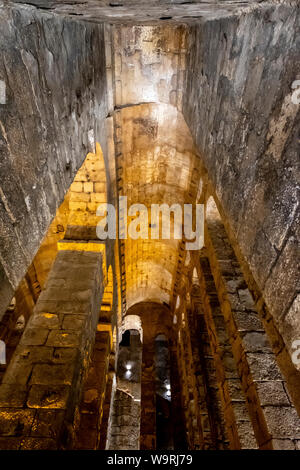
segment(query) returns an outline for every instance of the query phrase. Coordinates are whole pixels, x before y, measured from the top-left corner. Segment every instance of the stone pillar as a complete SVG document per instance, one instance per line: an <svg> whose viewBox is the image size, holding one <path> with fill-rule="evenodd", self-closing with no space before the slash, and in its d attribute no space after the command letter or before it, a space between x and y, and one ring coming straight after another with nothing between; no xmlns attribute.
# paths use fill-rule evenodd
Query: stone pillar
<svg viewBox="0 0 300 470"><path fill-rule="evenodd" d="M120 343L118 347L118 358L117 362L115 392L111 402L111 406L107 444L106 448L110 450L139 450L140 440L140 416L141 394L141 375L142 347L140 339L140 335L137 330L126 330L126 335Z"/></svg>
<svg viewBox="0 0 300 470"><path fill-rule="evenodd" d="M205 231L206 243L211 269L217 289L218 296L227 331L232 345L232 349L244 393L247 399L248 407L256 437L261 449L295 449L299 443L300 433L300 420L295 409L292 405L286 390L286 385L278 366L267 336L264 330L262 321L257 313L256 308L233 250L230 244L223 225L220 221L208 222Z"/></svg>
<svg viewBox="0 0 300 470"><path fill-rule="evenodd" d="M104 402L106 387L108 376L110 345L110 335L108 331L97 331L95 342L88 371L87 376L84 382L81 402L79 408L79 423L76 430L76 436L74 448L82 450L96 450L100 442L102 432L101 428Z"/></svg>
<svg viewBox="0 0 300 470"><path fill-rule="evenodd" d="M82 383L94 341L103 291L102 280L102 256L100 247L92 243L90 251L59 251L50 273L45 289L41 294L23 335L5 374L0 389L0 449L55 449L72 447L74 414L79 401ZM89 249L86 242L85 250Z"/></svg>
<svg viewBox="0 0 300 470"><path fill-rule="evenodd" d="M209 362L213 362L208 335L204 318L202 304L199 297L198 286L193 286L191 294L192 307L188 317L188 323L190 332L192 352L199 398L198 405L200 414L204 445L204 449L210 449L214 450L226 448L227 440L226 441L225 429L221 415L221 405L217 390L217 382L215 377L214 368L210 366Z"/></svg>
<svg viewBox="0 0 300 470"><path fill-rule="evenodd" d="M103 413L101 422L100 437L100 441L98 445L98 450L105 450L107 445L108 437L110 410L113 405L113 399L112 401L113 391L113 384L115 375L115 371L109 371L107 380L104 400L103 407Z"/></svg>
<svg viewBox="0 0 300 470"><path fill-rule="evenodd" d="M144 335L143 349L142 354L142 369L141 392L141 413L140 436L140 450L156 450L156 399L155 376L155 337Z"/></svg>
<svg viewBox="0 0 300 470"><path fill-rule="evenodd" d="M172 344L169 349L170 353L170 371L171 393L171 406L172 414L173 432L174 450L183 450L187 448L185 426L181 400L181 390L179 376L177 353L176 345Z"/></svg>
<svg viewBox="0 0 300 470"><path fill-rule="evenodd" d="M226 428L226 433L229 438L229 449L240 449L257 448L257 445L248 411L245 397L242 391L237 368L234 359L226 327L219 303L214 282L207 259L203 257L199 259L198 271L200 291L205 314L205 320L215 367L219 393L221 400Z"/></svg>
<svg viewBox="0 0 300 470"><path fill-rule="evenodd" d="M178 355L181 366L181 382L183 393L183 397L185 416L185 420L187 431L187 438L189 449L194 450L199 450L204 448L203 432L201 422L200 410L198 405L199 401L199 396L195 372L194 359L191 346L190 333L187 322L183 320L183 315L186 319L187 313L186 305L181 314L181 318L180 322L181 326L180 330L180 336L178 339Z"/></svg>

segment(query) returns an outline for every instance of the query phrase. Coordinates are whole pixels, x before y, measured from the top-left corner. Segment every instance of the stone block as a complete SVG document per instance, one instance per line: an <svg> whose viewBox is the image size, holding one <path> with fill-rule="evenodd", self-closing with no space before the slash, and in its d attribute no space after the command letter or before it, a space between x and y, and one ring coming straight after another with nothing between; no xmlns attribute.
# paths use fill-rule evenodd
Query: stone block
<svg viewBox="0 0 300 470"><path fill-rule="evenodd" d="M258 445L255 438L252 426L251 426L250 422L245 421L241 421L236 424L240 441L241 447L243 449L257 449Z"/></svg>
<svg viewBox="0 0 300 470"><path fill-rule="evenodd" d="M16 437L30 435L30 431L32 426L35 414L35 410L25 409L16 409L16 410L9 408L0 408L0 428L2 437L7 436L14 436Z"/></svg>
<svg viewBox="0 0 300 470"><path fill-rule="evenodd" d="M17 384L26 385L31 373L33 367L31 363L28 364L26 361L22 360L22 358L15 356L7 369L2 381L3 384Z"/></svg>
<svg viewBox="0 0 300 470"><path fill-rule="evenodd" d="M74 348L79 347L80 343L80 330L79 332L72 330L54 330L50 332L47 342L47 346L59 347L63 347L63 348L67 347Z"/></svg>
<svg viewBox="0 0 300 470"><path fill-rule="evenodd" d="M244 399L244 395L241 389L241 383L239 378L233 379L235 378L230 378L232 379L227 379L225 380L225 384L227 384L231 400L242 400Z"/></svg>
<svg viewBox="0 0 300 470"><path fill-rule="evenodd" d="M32 385L30 389L27 402L27 406L30 408L34 408L59 409L66 409L70 392L70 387L65 385Z"/></svg>
<svg viewBox="0 0 300 470"><path fill-rule="evenodd" d="M232 314L236 324L238 331L263 331L263 328L262 323L257 313L256 312L242 311L244 312L238 311L233 311Z"/></svg>
<svg viewBox="0 0 300 470"><path fill-rule="evenodd" d="M91 202L98 203L103 203L107 202L106 194L102 193L93 193L91 196Z"/></svg>
<svg viewBox="0 0 300 470"><path fill-rule="evenodd" d="M84 182L83 184L84 192L87 193L93 193L94 189L94 183L92 182Z"/></svg>
<svg viewBox="0 0 300 470"><path fill-rule="evenodd" d="M62 348L58 347L54 349L52 362L57 363L73 363L78 359L79 355L79 350L75 348L68 347Z"/></svg>
<svg viewBox="0 0 300 470"><path fill-rule="evenodd" d="M0 386L0 408L22 408L25 403L27 392L26 386L17 386L15 383L13 384L2 383Z"/></svg>
<svg viewBox="0 0 300 470"><path fill-rule="evenodd" d="M19 450L21 443L21 438L9 437L0 437L0 450L11 450L9 451Z"/></svg>
<svg viewBox="0 0 300 470"><path fill-rule="evenodd" d="M53 356L54 348L43 346L24 346L21 344L19 344L16 349L16 354L26 363L30 364L37 363L49 363L53 360Z"/></svg>
<svg viewBox="0 0 300 470"><path fill-rule="evenodd" d="M57 444L54 439L27 437L29 438L26 438L22 439L21 443L20 450L57 450Z"/></svg>
<svg viewBox="0 0 300 470"><path fill-rule="evenodd" d="M24 345L28 346L41 345L45 344L47 338L49 333L49 329L45 328L39 328L27 327L24 332L21 340L21 344Z"/></svg>
<svg viewBox="0 0 300 470"><path fill-rule="evenodd" d="M34 419L31 429L30 437L38 437L51 438L55 440L59 437L59 435L63 421L65 417L65 412L62 410L37 410Z"/></svg>
<svg viewBox="0 0 300 470"><path fill-rule="evenodd" d="M106 191L106 186L105 182L96 182L95 184L94 182L95 192L98 193L105 193Z"/></svg>
<svg viewBox="0 0 300 470"><path fill-rule="evenodd" d="M72 184L70 188L71 194L72 192L81 193L83 190L83 183L81 182L76 182L72 183Z"/></svg>
<svg viewBox="0 0 300 470"><path fill-rule="evenodd" d="M239 297L241 302L245 309L250 310L254 310L255 308L254 302L249 290L247 289L239 289L238 292Z"/></svg>
<svg viewBox="0 0 300 470"><path fill-rule="evenodd" d="M88 203L90 200L90 194L84 193L85 192L78 193L80 192L75 192L70 194L70 201L73 202L83 202ZM85 183L83 184L87 184L89 183Z"/></svg>
<svg viewBox="0 0 300 470"><path fill-rule="evenodd" d="M40 312L42 313L37 313L33 315L30 319L28 325L29 323L30 327L37 328L56 329L60 327L60 320L58 315L44 312Z"/></svg>
<svg viewBox="0 0 300 470"><path fill-rule="evenodd" d="M52 385L58 385L62 384L66 385L70 385L72 384L74 369L75 365L66 364L58 364L52 365L42 364L38 364L33 367L33 370L30 381L31 384Z"/></svg>
<svg viewBox="0 0 300 470"><path fill-rule="evenodd" d="M256 353L247 353L246 355L250 370L254 381L273 380L277 380L282 381L281 373L276 362L274 354Z"/></svg>
<svg viewBox="0 0 300 470"><path fill-rule="evenodd" d="M264 382L260 382L256 383L257 392L259 397L260 402L262 406L269 405L289 405L290 403L282 382L278 381L268 381Z"/></svg>
<svg viewBox="0 0 300 470"><path fill-rule="evenodd" d="M69 203L69 207L71 211L85 211L87 207L87 204L84 202L74 202L70 201Z"/></svg>
<svg viewBox="0 0 300 470"><path fill-rule="evenodd" d="M62 329L71 330L80 330L82 327L85 320L86 322L86 319L84 315L64 315L62 326Z"/></svg>
<svg viewBox="0 0 300 470"><path fill-rule="evenodd" d="M272 442L274 450L295 450L295 445L292 439L273 439Z"/></svg>
<svg viewBox="0 0 300 470"><path fill-rule="evenodd" d="M267 353L271 353L271 350L269 342L267 337L265 333L263 332L249 332L245 333L241 333L242 338L243 338L242 342L245 352L260 353L258 352Z"/></svg>
<svg viewBox="0 0 300 470"><path fill-rule="evenodd" d="M274 439L282 439L286 438L295 439L300 439L300 419L295 409L290 406L265 406L263 410L267 422L268 428L270 432Z"/></svg>

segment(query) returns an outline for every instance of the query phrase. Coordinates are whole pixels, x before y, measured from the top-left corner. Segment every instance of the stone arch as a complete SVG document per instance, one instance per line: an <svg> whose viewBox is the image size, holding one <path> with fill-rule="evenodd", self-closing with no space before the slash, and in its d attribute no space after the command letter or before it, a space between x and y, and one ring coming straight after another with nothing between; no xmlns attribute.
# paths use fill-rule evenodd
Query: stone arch
<svg viewBox="0 0 300 470"><path fill-rule="evenodd" d="M123 333L128 330L135 330L139 331L141 343L143 340L143 331L141 318L137 315L133 315L129 314L131 315L126 315L123 320L120 333L120 337L122 337Z"/></svg>
<svg viewBox="0 0 300 470"><path fill-rule="evenodd" d="M95 152L89 152L82 165L78 171L70 188L67 197L69 201L69 212L68 225L74 231L75 227L96 227L100 219L96 215L96 211L99 204L107 202L107 184L105 163L101 145L96 141Z"/></svg>
<svg viewBox="0 0 300 470"><path fill-rule="evenodd" d="M160 340L167 340L167 338L165 334L163 333L158 333L155 338L155 340L159 341Z"/></svg>
<svg viewBox="0 0 300 470"><path fill-rule="evenodd" d="M212 221L216 220L220 221L221 219L221 217L214 198L211 194L208 199L206 203L205 214L207 220L211 220Z"/></svg>

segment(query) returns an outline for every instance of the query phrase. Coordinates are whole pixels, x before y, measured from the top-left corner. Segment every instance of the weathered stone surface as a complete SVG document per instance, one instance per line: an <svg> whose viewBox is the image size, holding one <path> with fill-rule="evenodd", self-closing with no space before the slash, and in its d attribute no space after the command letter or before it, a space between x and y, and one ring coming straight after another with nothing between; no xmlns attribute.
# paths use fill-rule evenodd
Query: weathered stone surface
<svg viewBox="0 0 300 470"><path fill-rule="evenodd" d="M271 350L268 339L267 338L265 332L249 332L245 334L242 334L243 341L243 345L246 352L271 352Z"/></svg>
<svg viewBox="0 0 300 470"><path fill-rule="evenodd" d="M67 385L71 385L74 371L70 365L53 365L50 367L45 364L38 364L33 367L33 369L30 381L31 384L54 385L62 384Z"/></svg>
<svg viewBox="0 0 300 470"><path fill-rule="evenodd" d="M282 380L281 374L276 362L273 354L264 354L262 355L258 353L247 353L247 358L252 375L255 381L268 380Z"/></svg>
<svg viewBox="0 0 300 470"><path fill-rule="evenodd" d="M0 385L0 408L22 408L24 404L27 395L25 386L16 388L15 384L10 384L4 383Z"/></svg>
<svg viewBox="0 0 300 470"><path fill-rule="evenodd" d="M0 41L1 45L0 78L6 82L6 104L0 104L1 121L0 172L1 185L0 196L1 240L0 249L1 257L0 280L1 289L0 316L9 303L12 291L17 288L36 252L57 209L90 147L87 133L93 128L95 138L100 140L104 151L106 147L104 120L107 112L105 55L104 50L104 25L80 23L31 8L7 7L0 2Z"/></svg>
<svg viewBox="0 0 300 470"><path fill-rule="evenodd" d="M56 448L56 442L54 439L40 438L42 437L36 438L30 438L30 437L21 440L20 450L55 450Z"/></svg>
<svg viewBox="0 0 300 470"><path fill-rule="evenodd" d="M22 340L22 344L26 346L36 346L40 345L40 346L45 344L48 336L49 334L49 329L43 328L35 328L28 326L28 327L24 333L23 336Z"/></svg>
<svg viewBox="0 0 300 470"><path fill-rule="evenodd" d="M49 383L45 385L33 385L30 389L27 402L27 406L30 408L63 409L66 409L67 405L67 401L70 391L70 387L63 385L53 385Z"/></svg>
<svg viewBox="0 0 300 470"><path fill-rule="evenodd" d="M256 386L259 398L262 405L289 405L290 403L286 392L282 382L276 381L272 382L268 381L269 382L257 382Z"/></svg>
<svg viewBox="0 0 300 470"><path fill-rule="evenodd" d="M47 313L42 313L31 317L29 325L30 324L32 327L36 328L40 328L55 329L59 328L60 322L58 315Z"/></svg>
<svg viewBox="0 0 300 470"><path fill-rule="evenodd" d="M292 226L297 221L296 212L299 196L297 187L299 106L292 103L292 84L297 78L295 63L299 61L299 37L296 26L299 22L299 10L290 4L263 7L264 13L253 10L249 15L206 22L191 28L191 42L188 53L186 84L183 99L183 111L201 154L219 200L243 255L250 265L254 277L261 291L265 286L265 300L276 321L286 311L295 292L297 275L294 268L297 257L295 253L296 246Z"/></svg>
<svg viewBox="0 0 300 470"><path fill-rule="evenodd" d="M270 428L270 431L274 438L293 438L300 439L300 422L296 410L289 407L283 407L267 406L263 409L266 416L267 416ZM284 423L284 429L282 424Z"/></svg>
<svg viewBox="0 0 300 470"><path fill-rule="evenodd" d="M72 427L74 423L75 410L79 399L84 371L95 336L103 290L102 279L102 254L97 252L89 256L81 255L76 252L73 258L86 263L92 273L89 283L91 295L87 302L88 309L85 315L81 317L76 330L63 329L61 321L63 314L58 310L58 314L41 313L40 303L47 301L47 285L44 291L43 299L39 300L35 310L4 376L0 391L1 404L0 411L0 436L22 436L21 449L51 449L69 446L72 439ZM51 271L59 270L61 263L65 266L64 279L69 279L74 268L72 252L60 251ZM75 294L71 302L75 306L77 301ZM63 427L65 426L65 437L62 441ZM34 426L31 433L32 420L35 416ZM63 305L63 297L57 304ZM44 344L47 337L50 345ZM39 409L45 410L45 413L40 413ZM40 325L39 329L31 325ZM73 320L78 320L76 313ZM48 433L50 425L52 432ZM51 285L49 290L52 297ZM3 440L3 447L7 446ZM49 426L45 424L49 421Z"/></svg>
<svg viewBox="0 0 300 470"><path fill-rule="evenodd" d="M76 16L89 21L98 22L137 23L135 22L146 23L159 22L163 23L174 22L180 22L193 23L198 22L203 18L209 20L226 16L235 13L241 13L250 5L254 6L259 0L249 0L243 3L236 0L211 0L207 1L203 0L194 0L187 2L180 0L165 0L161 1L155 0L122 0L122 2L105 0L87 0L83 5L81 1L74 1L71 3L66 0L33 0L29 3L41 9L60 14L64 16ZM13 2L28 4L27 0L9 0Z"/></svg>
<svg viewBox="0 0 300 470"><path fill-rule="evenodd" d="M54 330L49 333L49 336L47 342L47 346L57 347L61 347L65 348L68 347L75 348L79 346L80 342L80 334L78 331L70 330L60 330L58 331Z"/></svg>
<svg viewBox="0 0 300 470"><path fill-rule="evenodd" d="M20 436L28 434L29 435L30 431L34 418L35 414L35 410L24 409L20 409L14 410L10 408L0 409L0 422L1 436Z"/></svg>

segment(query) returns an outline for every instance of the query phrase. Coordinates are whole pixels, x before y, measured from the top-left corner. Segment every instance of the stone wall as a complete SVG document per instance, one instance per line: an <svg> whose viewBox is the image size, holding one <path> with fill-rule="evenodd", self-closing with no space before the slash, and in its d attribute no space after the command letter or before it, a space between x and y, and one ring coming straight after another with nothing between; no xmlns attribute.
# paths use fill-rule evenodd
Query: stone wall
<svg viewBox="0 0 300 470"><path fill-rule="evenodd" d="M70 185L87 152L93 145L93 140L99 140L105 153L106 143L104 120L106 113L106 75L104 41L104 27L55 16L46 12L41 13L33 8L6 7L1 1L0 6L0 79L1 89L5 91L0 104L0 220L1 243L0 248L0 315L4 312L35 254L57 209Z"/></svg>
<svg viewBox="0 0 300 470"><path fill-rule="evenodd" d="M299 105L292 103L292 85L300 73L299 64L300 38L298 28L300 17L299 9L280 5L243 15L209 22L191 28L191 41L187 63L187 77L183 103L183 111L214 187L223 214L265 300L291 352L292 340L300 338L299 321L296 316L297 306L297 244L299 224L299 191L297 182L299 167L298 131L299 127Z"/></svg>
<svg viewBox="0 0 300 470"><path fill-rule="evenodd" d="M202 19L218 18L245 11L247 11L248 7L257 5L257 2L278 2L283 0L250 0L242 2L239 0L195 0L188 1L180 0L124 0L120 1L98 0L73 1L65 0L26 0L7 0L15 3L35 6L40 9L54 12L63 16L78 17L94 23L106 21L110 23L135 23L150 24L154 22L163 24L177 22L193 23L198 22ZM291 2L297 0L287 0Z"/></svg>
<svg viewBox="0 0 300 470"><path fill-rule="evenodd" d="M218 293L220 303L231 345L233 355L246 399L258 443L263 449L271 444L275 449L293 449L298 446L300 426L300 420L290 398L291 396L296 406L299 402L297 388L290 387L290 395L287 389L287 384L280 372L276 360L276 356L272 350L270 342L264 330L263 324L256 310L254 302L245 282L239 265L220 221L209 222L205 233L211 268Z"/></svg>

